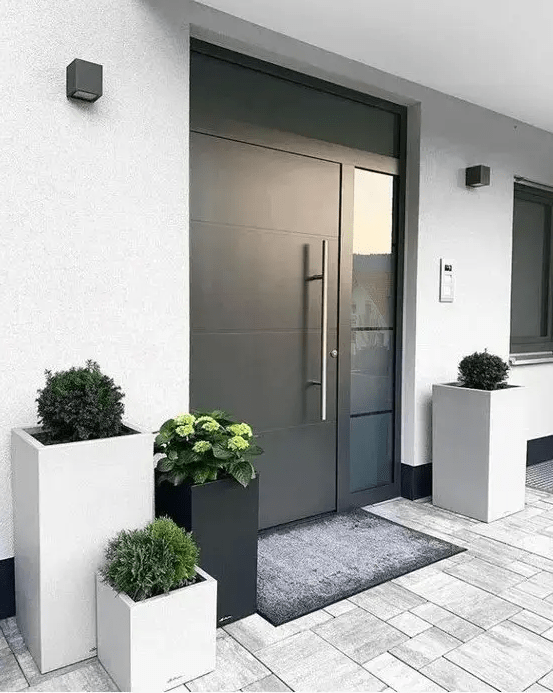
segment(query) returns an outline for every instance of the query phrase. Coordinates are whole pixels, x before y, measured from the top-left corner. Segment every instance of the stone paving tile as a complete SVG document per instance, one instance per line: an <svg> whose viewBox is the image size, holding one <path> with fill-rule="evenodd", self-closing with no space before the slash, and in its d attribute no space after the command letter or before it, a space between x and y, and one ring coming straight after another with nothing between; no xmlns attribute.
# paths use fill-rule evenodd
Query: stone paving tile
<svg viewBox="0 0 553 693"><path fill-rule="evenodd" d="M350 600L355 604L368 611L377 617L383 620L387 620L413 608L425 602L425 600L408 590L392 582L388 582L365 591L351 597Z"/></svg>
<svg viewBox="0 0 553 693"><path fill-rule="evenodd" d="M544 692L549 693L549 689L543 686L538 683L534 683L533 685L524 690L536 693L546 691Z"/></svg>
<svg viewBox="0 0 553 693"><path fill-rule="evenodd" d="M339 616L355 608L357 608L355 604L348 599L345 599L328 606L323 609L334 617Z"/></svg>
<svg viewBox="0 0 553 693"><path fill-rule="evenodd" d="M525 584L527 579L507 569L482 560L477 557L467 562L456 564L450 567L445 567L443 571L449 574L484 590L497 594L512 586Z"/></svg>
<svg viewBox="0 0 553 693"><path fill-rule="evenodd" d="M236 691L268 676L271 672L257 659L228 634L219 631L217 641L217 649L216 670L185 684L190 691Z"/></svg>
<svg viewBox="0 0 553 693"><path fill-rule="evenodd" d="M76 691L91 691L96 692L113 691L117 691L118 689L98 661L93 661L69 672L45 680L29 688L28 691L37 691L57 693L70 693Z"/></svg>
<svg viewBox="0 0 553 693"><path fill-rule="evenodd" d="M508 621L494 627L445 655L445 658L493 686L505 691L521 691L537 681L550 671L553 665L553 644L528 630Z"/></svg>
<svg viewBox="0 0 553 693"><path fill-rule="evenodd" d="M245 692L258 693L274 693L290 691L291 689L273 674L272 674L240 690Z"/></svg>
<svg viewBox="0 0 553 693"><path fill-rule="evenodd" d="M516 587L505 591L500 596L504 599L536 614L553 621L553 604L522 591Z"/></svg>
<svg viewBox="0 0 553 693"><path fill-rule="evenodd" d="M410 637L413 637L432 627L430 623L420 618L411 612L405 612L388 620L388 624L398 629Z"/></svg>
<svg viewBox="0 0 553 693"><path fill-rule="evenodd" d="M13 653L4 650L0 654L0 691L20 691L28 688L28 684L23 674Z"/></svg>
<svg viewBox="0 0 553 693"><path fill-rule="evenodd" d="M26 648L25 644L17 626L17 623L15 617L10 617L6 619L0 620L0 628L13 653Z"/></svg>
<svg viewBox="0 0 553 693"><path fill-rule="evenodd" d="M549 629L553 629L553 622L530 611L522 610L510 618L509 620L538 634L544 634Z"/></svg>
<svg viewBox="0 0 553 693"><path fill-rule="evenodd" d="M325 640L311 631L305 631L259 651L256 656L268 667L287 685L293 690L306 691L381 691L386 687L384 683L332 646Z"/></svg>
<svg viewBox="0 0 553 693"><path fill-rule="evenodd" d="M241 620L225 626L224 630L233 637L252 653L267 646L303 631L333 619L332 615L325 610L319 610L278 627L274 626L258 614L254 614ZM352 604L352 608L357 608Z"/></svg>
<svg viewBox="0 0 553 693"><path fill-rule="evenodd" d="M553 671L552 671L548 673L548 674L538 681L538 684L542 685L544 687L549 690L553 690Z"/></svg>
<svg viewBox="0 0 553 693"><path fill-rule="evenodd" d="M506 566L510 563L517 561L521 561L526 557L526 552L489 538L469 532L467 534L470 538L470 548L468 552L471 557L477 557L488 562L501 566Z"/></svg>
<svg viewBox="0 0 553 693"><path fill-rule="evenodd" d="M445 608L450 611L478 626L487 629L517 613L521 609L512 603L445 573L441 572L430 575L425 579L410 585L409 589L425 599Z"/></svg>
<svg viewBox="0 0 553 693"><path fill-rule="evenodd" d="M498 690L490 686L455 664L443 658L439 658L421 669L420 672L440 685L448 691L462 691L478 693L482 691L494 691Z"/></svg>
<svg viewBox="0 0 553 693"><path fill-rule="evenodd" d="M461 641L448 634L436 627L432 628L412 638L406 642L392 649L388 648L391 654L415 669L419 669L449 652L461 644Z"/></svg>
<svg viewBox="0 0 553 693"><path fill-rule="evenodd" d="M443 691L445 689L419 672L409 666L388 653L384 653L365 664L365 668L398 692L407 691L410 693L425 693L431 691Z"/></svg>
<svg viewBox="0 0 553 693"><path fill-rule="evenodd" d="M407 635L362 609L357 608L313 629L314 632L356 662L362 664L408 639Z"/></svg>
<svg viewBox="0 0 553 693"><path fill-rule="evenodd" d="M541 571L537 568L521 561L515 561L505 566L510 570L519 574L525 577L530 577Z"/></svg>
<svg viewBox="0 0 553 693"><path fill-rule="evenodd" d="M477 635L483 633L483 629L431 602L428 602L412 610L412 613L427 621L431 624L438 627L447 633L464 642L469 640Z"/></svg>
<svg viewBox="0 0 553 693"><path fill-rule="evenodd" d="M11 652L10 646L9 645L2 631L0 629L0 655L1 657L3 653L7 651L8 653Z"/></svg>
<svg viewBox="0 0 553 693"><path fill-rule="evenodd" d="M530 553L534 553L549 559L553 559L553 537L537 533L531 533L520 528L510 526L506 523L501 521L497 521L484 526L475 527L471 531L490 537L526 551Z"/></svg>
<svg viewBox="0 0 553 693"><path fill-rule="evenodd" d="M520 583L517 588L541 599L544 599L553 594L553 573L542 571Z"/></svg>

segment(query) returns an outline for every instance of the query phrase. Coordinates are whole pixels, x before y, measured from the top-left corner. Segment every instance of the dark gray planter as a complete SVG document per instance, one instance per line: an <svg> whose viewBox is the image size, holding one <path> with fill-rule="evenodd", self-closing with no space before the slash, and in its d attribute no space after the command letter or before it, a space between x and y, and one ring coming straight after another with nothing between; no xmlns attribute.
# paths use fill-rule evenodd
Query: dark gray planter
<svg viewBox="0 0 553 693"><path fill-rule="evenodd" d="M232 479L223 479L199 485L186 483L175 487L166 481L158 485L156 471L156 516L168 515L179 525L193 532L200 549L200 566L218 581L217 624L221 626L256 613L258 512L259 504L259 479L253 479L246 489Z"/></svg>

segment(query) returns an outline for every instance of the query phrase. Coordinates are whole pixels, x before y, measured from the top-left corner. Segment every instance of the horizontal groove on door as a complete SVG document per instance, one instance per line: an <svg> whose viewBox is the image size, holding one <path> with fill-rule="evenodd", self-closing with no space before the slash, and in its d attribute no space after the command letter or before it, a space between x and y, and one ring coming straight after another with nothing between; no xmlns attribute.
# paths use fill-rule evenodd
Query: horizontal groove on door
<svg viewBox="0 0 553 693"><path fill-rule="evenodd" d="M382 410L370 412L355 413L350 415L351 418L356 418L368 416L379 415L391 413L393 413L393 410L389 409L387 410Z"/></svg>
<svg viewBox="0 0 553 693"><path fill-rule="evenodd" d="M253 233L284 234L292 234L295 236L319 239L322 237L335 238L337 237L334 233L326 234L322 232L312 233L303 230L299 231L283 228L274 228L258 226L254 226L250 224L246 225L233 223L226 224L219 221L215 223L211 221L193 218L191 217L189 222L196 224L217 227L232 229L240 229L244 231L250 231Z"/></svg>
<svg viewBox="0 0 553 693"><path fill-rule="evenodd" d="M350 329L354 332L371 331L391 331L395 329L394 327L353 327Z"/></svg>
<svg viewBox="0 0 553 693"><path fill-rule="evenodd" d="M228 335L237 334L256 334L260 333L267 334L293 334L297 333L306 334L311 334L320 335L320 328L309 328L305 329L299 328L285 328L279 329L275 328L271 329L260 328L236 329L214 329L206 330L199 328L191 330L192 334L204 335L217 334L224 334ZM336 330L330 330L328 334L336 336L337 332Z"/></svg>

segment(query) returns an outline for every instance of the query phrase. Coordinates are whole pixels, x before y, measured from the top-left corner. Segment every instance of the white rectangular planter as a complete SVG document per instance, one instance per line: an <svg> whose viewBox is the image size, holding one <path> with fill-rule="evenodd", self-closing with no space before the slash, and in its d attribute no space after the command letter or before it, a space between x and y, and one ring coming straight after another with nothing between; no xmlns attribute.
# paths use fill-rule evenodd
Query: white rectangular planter
<svg viewBox="0 0 553 693"><path fill-rule="evenodd" d="M101 663L122 691L145 692L165 691L214 670L216 661L216 616L217 582L198 567L197 572L204 579L192 585L136 603L124 593L117 593L97 576L97 591L98 656Z"/></svg>
<svg viewBox="0 0 553 693"><path fill-rule="evenodd" d="M141 431L134 425L124 424L137 433L110 438L45 446L30 434L40 432L39 428L14 429L12 433L12 485L14 505L16 616L19 628L32 655L42 673L94 656L96 651L95 574L102 562L107 541L122 529L141 527L153 519L153 434Z"/></svg>
<svg viewBox="0 0 553 693"><path fill-rule="evenodd" d="M523 509L525 501L526 449L527 443L525 389L517 386L491 391L464 388L453 384L433 385L432 450L433 504L448 510L486 522L490 522Z"/></svg>

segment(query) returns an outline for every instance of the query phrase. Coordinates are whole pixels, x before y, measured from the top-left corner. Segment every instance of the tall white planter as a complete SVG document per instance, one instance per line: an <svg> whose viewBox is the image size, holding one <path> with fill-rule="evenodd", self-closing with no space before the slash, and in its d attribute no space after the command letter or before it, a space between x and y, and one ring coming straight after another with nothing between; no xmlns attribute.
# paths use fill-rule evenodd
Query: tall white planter
<svg viewBox="0 0 553 693"><path fill-rule="evenodd" d="M524 509L525 498L526 448L527 444L526 419L526 400L524 388L515 386L493 391L470 389L451 384L433 385L432 448L433 504L448 510L486 522L490 522Z"/></svg>
<svg viewBox="0 0 553 693"><path fill-rule="evenodd" d="M165 691L214 670L216 661L216 618L217 582L198 567L202 581L160 596L137 602L122 593L117 593L97 576L97 591L98 653L99 660L122 691L147 692Z"/></svg>
<svg viewBox="0 0 553 693"><path fill-rule="evenodd" d="M14 506L16 612L18 626L33 657L42 673L94 656L96 651L95 574L102 562L106 542L122 529L142 526L153 519L153 434L140 431L136 426L125 424L136 433L110 438L45 446L32 436L39 428L15 429L12 433L12 483Z"/></svg>

